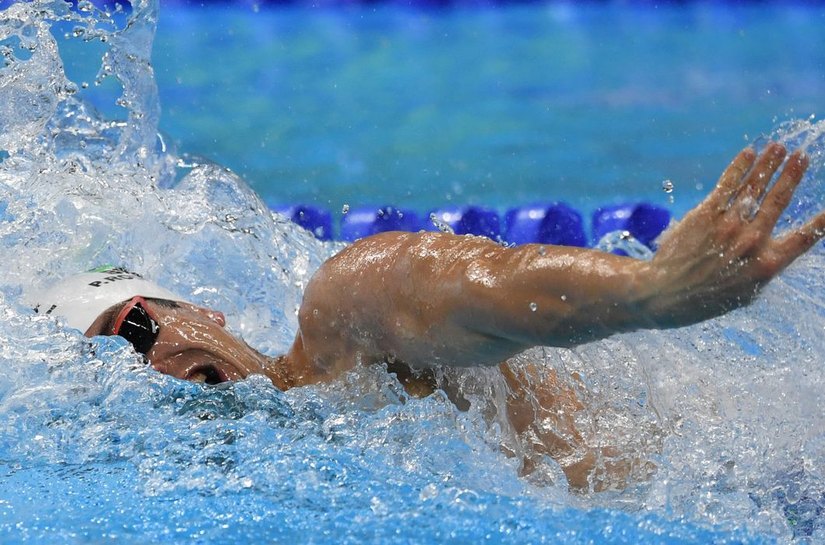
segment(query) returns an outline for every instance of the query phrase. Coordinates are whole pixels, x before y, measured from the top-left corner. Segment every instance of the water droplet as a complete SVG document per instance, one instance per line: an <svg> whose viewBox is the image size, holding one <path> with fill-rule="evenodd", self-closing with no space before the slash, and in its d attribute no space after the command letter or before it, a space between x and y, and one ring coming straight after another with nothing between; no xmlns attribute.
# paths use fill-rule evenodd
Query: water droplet
<svg viewBox="0 0 825 545"><path fill-rule="evenodd" d="M441 232L451 234L455 234L454 231L450 225L438 219L437 215L435 213L431 213L429 217L432 224Z"/></svg>
<svg viewBox="0 0 825 545"><path fill-rule="evenodd" d="M350 205L346 203L342 206L342 214L346 215L349 211L350 209Z"/></svg>
<svg viewBox="0 0 825 545"><path fill-rule="evenodd" d="M643 260L650 260L653 256L653 252L646 246L640 242L628 231L621 231L617 230L606 234L599 240L595 247L601 251L610 252L621 251L628 256Z"/></svg>
<svg viewBox="0 0 825 545"><path fill-rule="evenodd" d="M537 303L533 302L529 302L529 307L532 312L536 312L538 307Z"/></svg>
<svg viewBox="0 0 825 545"><path fill-rule="evenodd" d="M538 251L539 255L544 256L546 255L546 248L542 245L538 247Z"/></svg>
<svg viewBox="0 0 825 545"><path fill-rule="evenodd" d="M665 193L669 195L669 204L673 204L674 200L673 195L673 191L675 187L674 183L669 179L665 179L667 180L662 181L662 188Z"/></svg>

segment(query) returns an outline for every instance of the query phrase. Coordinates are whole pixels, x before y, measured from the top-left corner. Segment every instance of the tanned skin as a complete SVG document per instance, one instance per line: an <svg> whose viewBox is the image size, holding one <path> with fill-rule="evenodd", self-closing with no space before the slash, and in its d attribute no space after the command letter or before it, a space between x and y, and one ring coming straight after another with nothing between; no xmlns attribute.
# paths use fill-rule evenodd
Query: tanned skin
<svg viewBox="0 0 825 545"><path fill-rule="evenodd" d="M655 258L646 262L589 249L531 244L508 248L481 237L430 233L385 233L359 240L324 263L309 282L299 314L299 332L283 363L294 386L328 380L356 365L398 359L417 369L438 365L463 366L495 365L528 348L536 345L567 347L641 328L672 328L699 322L750 303L761 287L821 238L825 227L825 213L776 240L771 233L807 166L807 157L794 152L770 191L766 187L786 156L783 146L771 143L758 158L751 148L743 150L724 172L712 194L662 236Z"/></svg>
<svg viewBox="0 0 825 545"><path fill-rule="evenodd" d="M213 382L239 379L255 373L266 375L281 389L330 381L356 366L389 361L409 390L425 396L433 386L414 372L442 365L463 367L499 365L509 386L508 413L515 431L535 438L535 451L559 460L573 488L603 489L621 485L627 469L607 467L608 476L593 476L594 459L603 453L589 452L570 460L581 440L573 425L573 414L582 407L571 388L561 385L554 372L538 373L535 367L510 368L505 360L533 346L569 347L621 333L646 328L674 328L699 322L748 304L765 284L824 236L825 211L804 225L774 239L772 232L808 165L807 156L797 151L790 156L773 184L769 184L787 156L784 146L771 142L759 156L750 147L737 154L707 198L661 237L658 251L649 262L588 249L532 244L508 248L481 237L433 233L384 233L359 240L324 263L309 282L299 313L299 329L289 353L273 358L263 356L227 332L221 314L184 303L171 308L149 303L161 326L160 337L147 356L157 370L180 378ZM108 334L103 316L90 327L87 335ZM560 434L536 423L549 417ZM540 384L528 379L531 374L543 377Z"/></svg>

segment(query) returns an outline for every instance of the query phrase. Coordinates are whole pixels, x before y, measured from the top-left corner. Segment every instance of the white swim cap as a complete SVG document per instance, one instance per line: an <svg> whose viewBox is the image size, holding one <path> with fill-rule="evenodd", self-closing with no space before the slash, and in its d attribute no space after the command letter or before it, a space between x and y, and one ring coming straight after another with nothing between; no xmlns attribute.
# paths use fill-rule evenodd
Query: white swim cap
<svg viewBox="0 0 825 545"><path fill-rule="evenodd" d="M143 278L138 274L122 268L107 265L88 272L75 275L61 281L48 289L36 292L26 298L38 313L50 314L63 317L69 326L85 332L102 312L114 305L130 299L135 296L152 297L180 301L185 301L181 297Z"/></svg>

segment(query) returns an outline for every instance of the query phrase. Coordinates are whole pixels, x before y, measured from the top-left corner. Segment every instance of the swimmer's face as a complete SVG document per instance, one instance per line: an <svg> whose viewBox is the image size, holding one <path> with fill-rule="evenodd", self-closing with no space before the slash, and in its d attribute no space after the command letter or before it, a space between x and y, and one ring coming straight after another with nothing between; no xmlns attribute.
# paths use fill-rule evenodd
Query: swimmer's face
<svg viewBox="0 0 825 545"><path fill-rule="evenodd" d="M268 359L225 330L225 319L222 313L190 304L158 299L146 298L140 302L159 327L156 340L146 354L151 365L160 372L182 379L213 384L233 380L243 379L251 374L267 374ZM106 310L99 316L86 332L86 336L113 335L116 321L130 301L125 301Z"/></svg>

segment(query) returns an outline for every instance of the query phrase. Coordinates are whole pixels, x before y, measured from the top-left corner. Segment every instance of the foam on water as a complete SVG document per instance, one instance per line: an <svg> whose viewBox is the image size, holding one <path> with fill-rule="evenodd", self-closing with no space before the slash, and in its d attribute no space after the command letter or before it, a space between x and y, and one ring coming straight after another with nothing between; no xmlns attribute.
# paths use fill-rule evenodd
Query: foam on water
<svg viewBox="0 0 825 545"><path fill-rule="evenodd" d="M137 2L131 15L69 10L64 2L40 1L13 5L0 12L0 40L6 65L0 69L0 314L0 480L0 535L3 541L146 541L314 539L321 542L401 541L628 542L825 541L825 442L822 356L825 352L822 247L818 247L768 287L752 306L711 322L675 331L631 333L574 349L534 349L516 359L515 366L541 361L577 391L588 407L575 416L589 445L616 447L625 461L655 463L657 474L620 492L571 495L555 462L545 459L531 478L518 477L519 463L501 450L524 451L503 419L505 387L497 370L443 371L464 389L471 410L462 413L440 393L421 400L410 398L382 367L360 368L332 384L280 392L261 377L215 387L186 383L155 373L119 338L87 339L49 318L36 315L21 302L25 289L107 262L136 270L194 301L226 311L230 328L264 353L275 354L290 346L303 286L320 263L337 250L269 212L243 181L221 166L167 149L156 130L160 111L149 56L157 11L155 2ZM65 76L61 54L64 33L90 47L106 46L98 81L118 83L125 115L121 120L105 120L89 106L83 86ZM812 167L781 228L798 222L822 206L825 123L802 119L778 126L773 137L809 151Z"/></svg>

